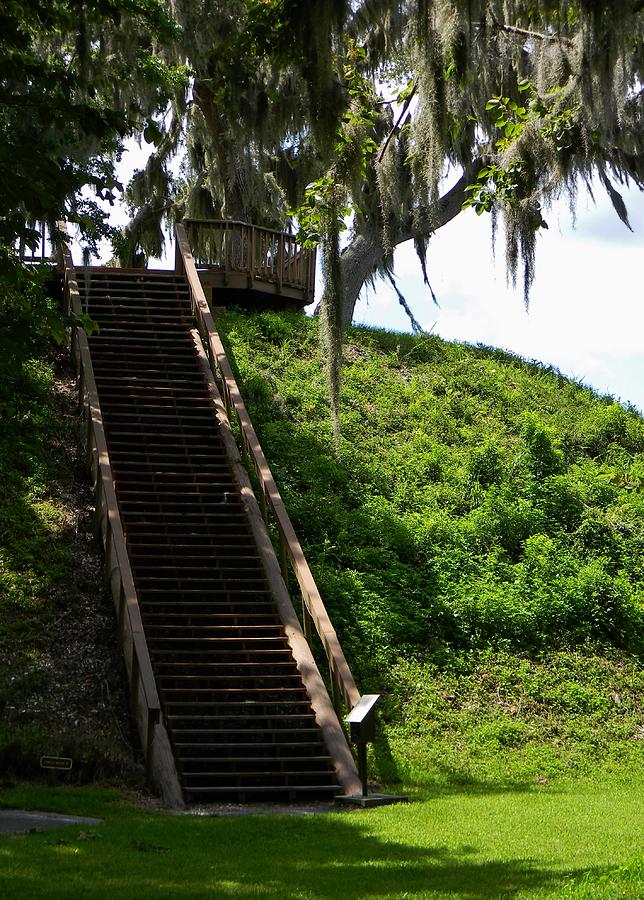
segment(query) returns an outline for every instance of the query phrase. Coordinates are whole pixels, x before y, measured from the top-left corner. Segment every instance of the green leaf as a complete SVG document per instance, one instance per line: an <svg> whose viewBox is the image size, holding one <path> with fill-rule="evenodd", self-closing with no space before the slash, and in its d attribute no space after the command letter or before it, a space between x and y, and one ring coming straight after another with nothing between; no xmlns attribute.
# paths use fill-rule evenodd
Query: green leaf
<svg viewBox="0 0 644 900"><path fill-rule="evenodd" d="M149 120L147 123L143 133L144 140L148 143L157 146L161 143L163 136L158 124L153 120Z"/></svg>
<svg viewBox="0 0 644 900"><path fill-rule="evenodd" d="M99 324L86 313L82 313L74 316L75 323L83 328L87 335L89 337L99 332Z"/></svg>
<svg viewBox="0 0 644 900"><path fill-rule="evenodd" d="M53 339L60 347L68 342L68 334L65 321L61 315L57 313L52 313L47 316L49 329Z"/></svg>

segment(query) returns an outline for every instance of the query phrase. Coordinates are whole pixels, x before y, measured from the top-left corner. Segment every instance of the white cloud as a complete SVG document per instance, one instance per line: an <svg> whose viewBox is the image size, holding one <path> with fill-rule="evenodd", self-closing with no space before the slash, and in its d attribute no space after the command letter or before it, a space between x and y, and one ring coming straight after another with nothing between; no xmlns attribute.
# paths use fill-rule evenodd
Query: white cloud
<svg viewBox="0 0 644 900"><path fill-rule="evenodd" d="M634 235L619 222L607 199L597 195L597 207L588 198L580 196L578 230L572 230L568 209L562 205L548 217L552 227L539 238L537 256L537 277L532 291L529 314L523 308L521 286L516 290L506 287L502 239L498 240L496 265L492 259L489 222L470 213L461 215L431 238L428 258L430 279L442 307L436 310L423 283L412 244L399 248L396 255L396 270L399 286L422 325L445 338L494 345L556 366L565 372L644 409L644 289L642 276L644 257L644 202L641 194L631 191L627 197L633 228L640 228ZM362 300L357 310L357 320L410 331L408 321L389 286L381 284L366 306Z"/></svg>

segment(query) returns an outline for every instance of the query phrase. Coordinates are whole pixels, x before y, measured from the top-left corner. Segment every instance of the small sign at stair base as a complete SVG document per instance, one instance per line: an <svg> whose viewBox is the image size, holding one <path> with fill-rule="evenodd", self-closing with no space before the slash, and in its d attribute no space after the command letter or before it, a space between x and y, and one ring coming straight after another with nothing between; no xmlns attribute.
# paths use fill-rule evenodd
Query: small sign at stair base
<svg viewBox="0 0 644 900"><path fill-rule="evenodd" d="M42 756L40 759L40 767L44 769L50 769L68 771L72 769L72 759L63 757L47 756Z"/></svg>

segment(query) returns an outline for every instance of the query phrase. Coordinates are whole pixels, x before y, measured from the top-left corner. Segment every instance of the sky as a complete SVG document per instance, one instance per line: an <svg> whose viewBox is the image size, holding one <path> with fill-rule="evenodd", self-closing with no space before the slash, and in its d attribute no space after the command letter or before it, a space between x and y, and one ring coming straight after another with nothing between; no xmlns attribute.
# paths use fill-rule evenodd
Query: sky
<svg viewBox="0 0 644 900"><path fill-rule="evenodd" d="M619 220L602 188L596 189L595 204L587 193L580 191L576 205L576 225L565 201L545 215L550 228L538 237L536 276L527 313L524 307L521 283L514 290L506 284L503 240L499 234L495 257L492 252L489 215L478 217L471 208L435 233L429 244L428 264L429 278L440 305L435 307L424 283L411 241L396 250L395 269L398 285L423 328L446 339L491 345L551 365L577 380L644 411L644 194L635 189L623 192L634 232L630 232ZM364 291L356 307L355 321L399 331L411 331L410 323L388 282L378 282L375 290ZM146 153L130 141L119 174L125 184L136 167L142 166ZM113 209L113 225L127 222L127 212L117 205ZM170 246L160 266L170 267L175 257ZM103 261L112 254L106 247ZM322 280L318 278L318 296Z"/></svg>
<svg viewBox="0 0 644 900"><path fill-rule="evenodd" d="M624 192L633 233L620 222L602 188L595 190L596 206L587 193L580 192L576 206L575 228L566 202L544 216L550 227L539 234L535 278L528 311L524 309L522 285L513 289L506 284L503 239L498 235L495 260L492 253L489 216L478 217L471 209L460 214L431 238L428 257L429 278L440 305L436 308L422 280L418 262L411 242L396 251L395 268L398 285L423 328L444 338L499 347L558 368L564 373L644 412L644 194L636 190ZM409 321L388 284L381 283L356 306L355 321L410 332Z"/></svg>

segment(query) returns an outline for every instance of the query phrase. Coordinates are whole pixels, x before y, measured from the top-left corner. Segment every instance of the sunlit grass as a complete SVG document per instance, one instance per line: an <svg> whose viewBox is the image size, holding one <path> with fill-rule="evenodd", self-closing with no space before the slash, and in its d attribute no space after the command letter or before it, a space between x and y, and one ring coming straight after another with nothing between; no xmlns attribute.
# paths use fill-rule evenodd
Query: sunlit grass
<svg viewBox="0 0 644 900"><path fill-rule="evenodd" d="M4 898L148 897L323 898L567 897L576 898L642 897L644 890L643 868L637 860L644 823L636 783L587 781L562 783L558 788L502 789L485 787L417 792L413 803L364 811L321 813L298 816L271 815L190 817L148 812L123 805L113 794L87 789L13 789L0 792L0 802L99 816L105 823L95 828L77 826L45 833L0 838L0 895Z"/></svg>

